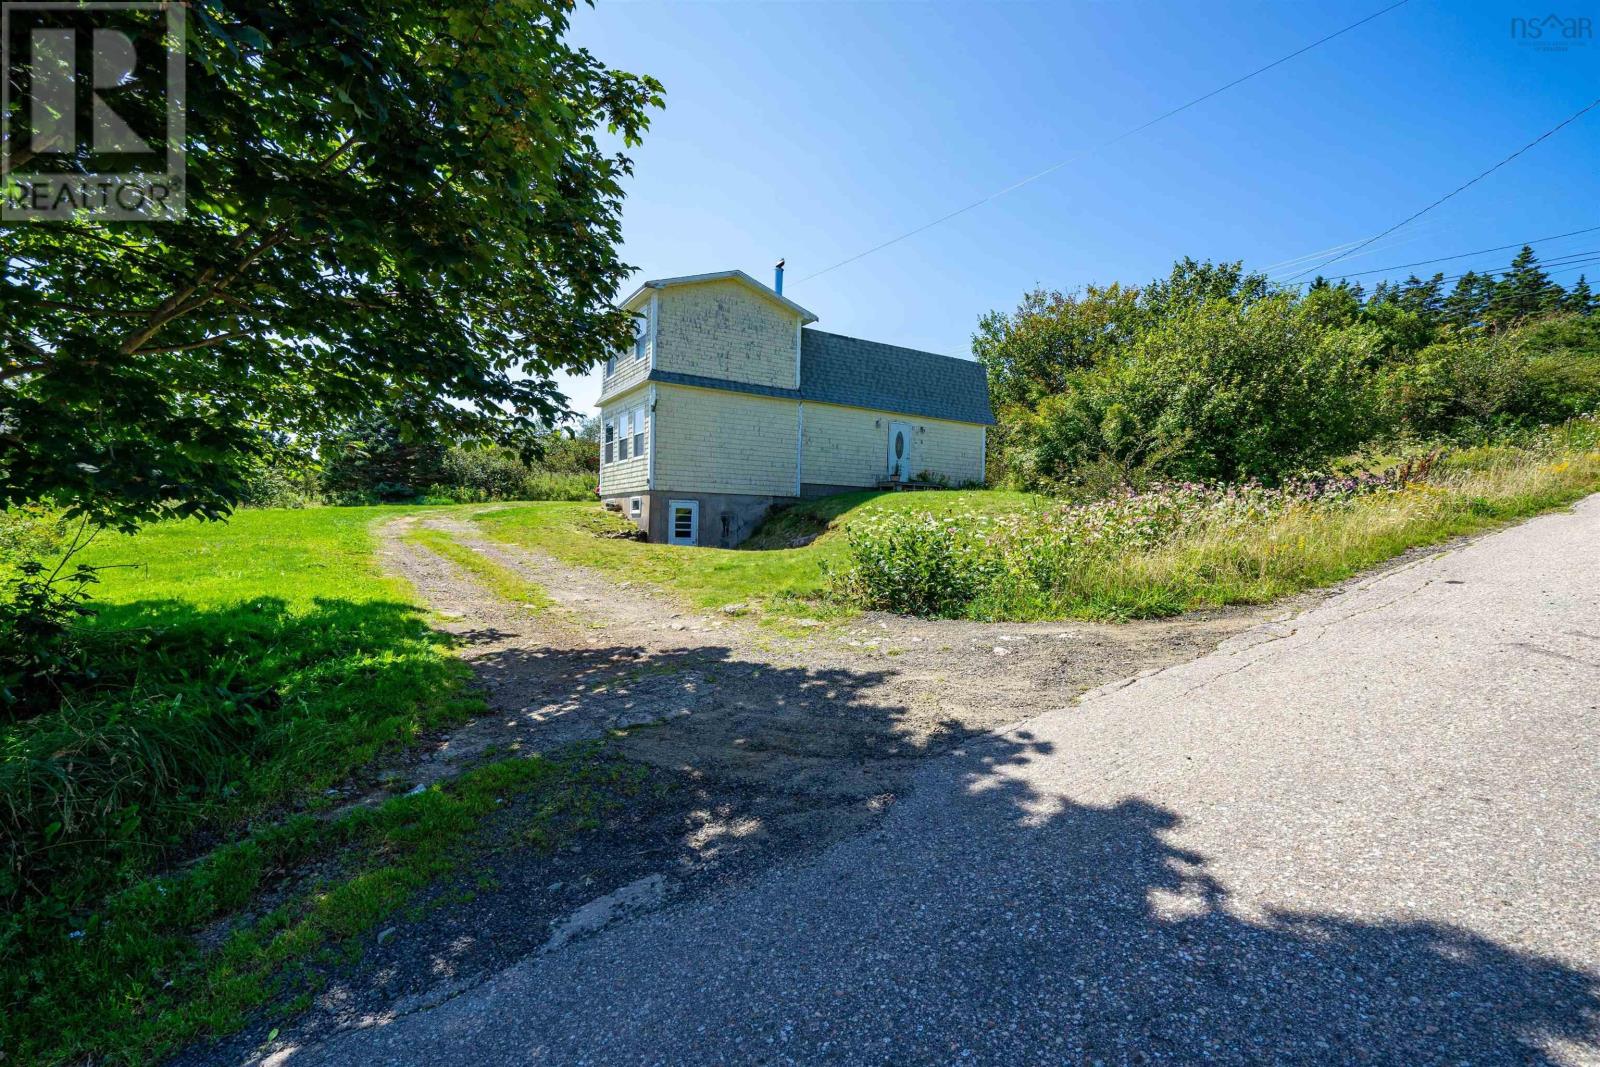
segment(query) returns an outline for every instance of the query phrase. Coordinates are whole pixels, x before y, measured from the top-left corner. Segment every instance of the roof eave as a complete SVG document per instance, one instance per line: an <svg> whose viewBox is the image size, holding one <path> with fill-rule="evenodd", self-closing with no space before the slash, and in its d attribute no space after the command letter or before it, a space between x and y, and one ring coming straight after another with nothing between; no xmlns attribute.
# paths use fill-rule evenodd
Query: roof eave
<svg viewBox="0 0 1600 1067"><path fill-rule="evenodd" d="M645 281L619 304L626 310L634 310L636 305L651 291L679 285L696 284L724 280L734 280L739 281L754 289L761 295L787 308L801 317L802 326L819 321L818 317L807 309L759 282L745 272L738 270L718 272Z"/></svg>

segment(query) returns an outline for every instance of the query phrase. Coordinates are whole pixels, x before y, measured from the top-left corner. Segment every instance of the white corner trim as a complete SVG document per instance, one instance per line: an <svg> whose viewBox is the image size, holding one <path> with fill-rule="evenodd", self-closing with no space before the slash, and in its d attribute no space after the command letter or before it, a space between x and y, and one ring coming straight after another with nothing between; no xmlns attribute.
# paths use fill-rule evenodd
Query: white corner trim
<svg viewBox="0 0 1600 1067"><path fill-rule="evenodd" d="M648 386L647 401L648 434L647 441L647 491L653 492L655 488L655 464L658 424L656 408L656 385L652 383Z"/></svg>
<svg viewBox="0 0 1600 1067"><path fill-rule="evenodd" d="M803 476L803 454L804 420L803 401L797 401L797 427L795 489L794 495L798 499L801 495Z"/></svg>
<svg viewBox="0 0 1600 1067"><path fill-rule="evenodd" d="M652 291L648 308L648 320L649 346L648 350L647 371L653 371L657 365L657 349L659 342L659 292Z"/></svg>

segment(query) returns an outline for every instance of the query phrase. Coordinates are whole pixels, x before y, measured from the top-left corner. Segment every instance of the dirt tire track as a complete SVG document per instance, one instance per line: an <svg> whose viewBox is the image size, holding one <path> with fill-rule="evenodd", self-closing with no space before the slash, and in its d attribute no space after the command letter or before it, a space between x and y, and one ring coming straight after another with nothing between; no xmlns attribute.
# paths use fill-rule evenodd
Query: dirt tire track
<svg viewBox="0 0 1600 1067"><path fill-rule="evenodd" d="M783 636L743 618L693 612L661 590L556 560L537 550L490 540L470 523L450 515L400 519L380 527L385 565L408 580L466 644L465 651L494 713L456 732L443 762L458 765L491 746L541 751L623 727L665 722L664 728L631 733L617 742L627 756L655 765L759 784L766 789L859 798L895 792L901 776L896 765L949 748L1036 711L1062 706L1097 686L1194 658L1283 608L1235 610L1120 625L1076 623L992 624L871 614L800 637ZM544 589L556 607L530 614L499 600L450 563L404 537L417 524L438 531Z"/></svg>

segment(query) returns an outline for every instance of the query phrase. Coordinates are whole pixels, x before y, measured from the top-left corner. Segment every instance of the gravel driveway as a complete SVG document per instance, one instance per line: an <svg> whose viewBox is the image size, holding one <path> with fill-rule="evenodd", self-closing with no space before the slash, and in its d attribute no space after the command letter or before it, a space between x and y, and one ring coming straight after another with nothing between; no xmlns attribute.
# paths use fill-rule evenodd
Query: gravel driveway
<svg viewBox="0 0 1600 1067"><path fill-rule="evenodd" d="M1257 629L1194 661L1106 690L925 764L908 796L872 830L734 890L650 911L525 961L445 1004L271 1058L281 1064L701 1063L1134 1063L1161 1062L1600 1063L1600 497L1552 515L1353 586L1288 622Z"/></svg>

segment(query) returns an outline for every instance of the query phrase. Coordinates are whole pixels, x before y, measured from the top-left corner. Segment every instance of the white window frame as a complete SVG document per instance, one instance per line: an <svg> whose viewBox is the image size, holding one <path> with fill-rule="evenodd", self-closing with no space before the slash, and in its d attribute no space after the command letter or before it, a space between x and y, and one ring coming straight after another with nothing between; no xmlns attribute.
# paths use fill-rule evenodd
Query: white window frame
<svg viewBox="0 0 1600 1067"><path fill-rule="evenodd" d="M639 518L642 512L642 498L638 496L634 496L630 498L629 509L630 517L635 519Z"/></svg>
<svg viewBox="0 0 1600 1067"><path fill-rule="evenodd" d="M604 373L604 377L609 378L615 375L616 371L616 353L611 353L606 359Z"/></svg>
<svg viewBox="0 0 1600 1067"><path fill-rule="evenodd" d="M633 348L633 359L636 361L645 359L649 353L651 332L649 314L634 315L635 329L635 338Z"/></svg>
<svg viewBox="0 0 1600 1067"><path fill-rule="evenodd" d="M602 464L608 464L614 462L615 425L612 420L606 420L603 425L602 450Z"/></svg>
<svg viewBox="0 0 1600 1067"><path fill-rule="evenodd" d="M646 407L641 405L633 410L633 453L636 458L644 454L646 446L645 437L647 422Z"/></svg>
<svg viewBox="0 0 1600 1067"><path fill-rule="evenodd" d="M618 418L617 438L618 444L617 452L618 462L626 461L630 456L629 442L631 441L631 411L623 411Z"/></svg>
<svg viewBox="0 0 1600 1067"><path fill-rule="evenodd" d="M667 512L667 531L669 544L694 546L698 544L699 518L699 502L694 500L669 500ZM677 533L676 523L677 513L680 508L687 508L690 513L690 535L686 538L680 538Z"/></svg>

